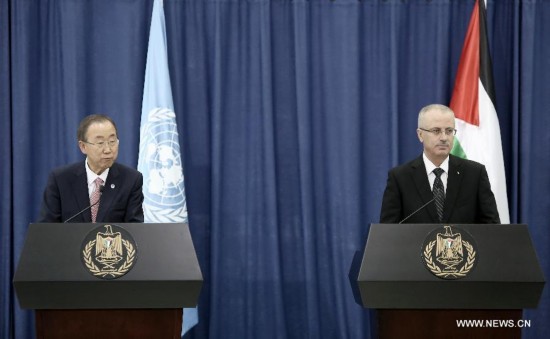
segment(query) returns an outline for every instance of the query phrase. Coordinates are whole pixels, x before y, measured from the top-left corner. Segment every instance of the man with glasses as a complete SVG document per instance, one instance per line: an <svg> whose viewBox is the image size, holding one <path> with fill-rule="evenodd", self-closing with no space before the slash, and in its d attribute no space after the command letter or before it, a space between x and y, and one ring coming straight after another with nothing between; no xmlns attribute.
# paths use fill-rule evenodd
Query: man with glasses
<svg viewBox="0 0 550 339"><path fill-rule="evenodd" d="M465 224L486 223L500 223L496 202L491 188L485 166L473 161L459 158L450 154L456 132L454 112L447 106L436 104L431 104L421 109L418 118L417 136L423 145L423 154L417 158L405 164L392 169L388 174L387 185L384 193L380 218L380 223L461 223Z"/></svg>
<svg viewBox="0 0 550 339"><path fill-rule="evenodd" d="M119 143L116 125L110 117L104 115L96 114L85 117L81 122L77 131L78 145L82 153L86 155L86 160L82 161L56 169L51 172L44 192L40 215L38 222L143 222L144 218L142 204L144 199L142 191L143 177L141 173L134 169L115 162L117 158Z"/></svg>

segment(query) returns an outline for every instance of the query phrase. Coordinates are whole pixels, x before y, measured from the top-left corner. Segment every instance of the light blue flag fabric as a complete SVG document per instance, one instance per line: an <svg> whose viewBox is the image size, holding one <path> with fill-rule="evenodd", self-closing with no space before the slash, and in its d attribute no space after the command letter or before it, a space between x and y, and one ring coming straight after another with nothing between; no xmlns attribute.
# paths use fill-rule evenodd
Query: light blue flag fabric
<svg viewBox="0 0 550 339"><path fill-rule="evenodd" d="M146 67L141 119L138 170L143 174L144 180L143 189L144 199L143 208L146 223L183 222L188 222L183 170L177 127L174 110L168 64L165 20L162 0L155 0L152 15ZM198 323L197 308L184 308L182 335Z"/></svg>

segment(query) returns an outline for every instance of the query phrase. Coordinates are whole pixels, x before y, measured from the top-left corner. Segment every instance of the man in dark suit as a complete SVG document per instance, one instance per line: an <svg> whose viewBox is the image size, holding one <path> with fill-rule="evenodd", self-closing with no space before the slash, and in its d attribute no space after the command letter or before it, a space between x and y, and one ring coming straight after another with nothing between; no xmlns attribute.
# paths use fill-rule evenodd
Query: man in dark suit
<svg viewBox="0 0 550 339"><path fill-rule="evenodd" d="M142 204L144 199L142 191L143 177L141 173L134 169L115 162L118 155L118 147L119 143L116 126L112 119L104 115L90 115L83 119L80 124L77 133L78 144L81 152L87 156L86 160L55 169L50 173L44 195L38 222L64 222L93 203L95 205L70 221L72 222L143 222L144 218Z"/></svg>
<svg viewBox="0 0 550 339"><path fill-rule="evenodd" d="M383 198L380 220L381 223L398 223L409 216L405 223L461 223L465 224L486 223L500 223L496 202L493 194L485 167L477 162L463 159L450 155L456 131L454 113L449 107L435 104L424 107L419 113L417 135L423 146L423 155L403 165L396 167L389 171L387 183ZM417 210L425 204L424 208ZM440 190L441 194L435 192Z"/></svg>

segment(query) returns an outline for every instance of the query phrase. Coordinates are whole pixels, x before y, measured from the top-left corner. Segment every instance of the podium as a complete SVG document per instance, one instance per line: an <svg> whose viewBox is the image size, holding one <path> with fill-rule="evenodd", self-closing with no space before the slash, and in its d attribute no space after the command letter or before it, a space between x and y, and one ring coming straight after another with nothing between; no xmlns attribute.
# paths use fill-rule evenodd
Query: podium
<svg viewBox="0 0 550 339"><path fill-rule="evenodd" d="M522 308L537 308L545 282L544 277L536 256L526 225L490 225L486 224L466 225L451 225L468 234L476 243L475 253L475 263L466 276L456 279L444 279L433 274L422 259L428 235L433 234L435 229L443 229L443 225L423 224L371 224L357 279L357 286L361 306L377 309L378 334L379 338L465 338L521 338L521 326L529 326L529 319L522 319Z"/></svg>
<svg viewBox="0 0 550 339"><path fill-rule="evenodd" d="M104 279L91 273L82 258L82 246L93 231L107 224L73 223L29 224L26 239L13 282L21 309L36 309L36 328L37 338L95 338L106 336L121 338L130 337L181 338L182 307L196 307L203 279L187 224L179 223L156 224L152 223L112 223L113 226L120 227L131 235L135 244L132 260L133 266L122 276L111 279Z"/></svg>

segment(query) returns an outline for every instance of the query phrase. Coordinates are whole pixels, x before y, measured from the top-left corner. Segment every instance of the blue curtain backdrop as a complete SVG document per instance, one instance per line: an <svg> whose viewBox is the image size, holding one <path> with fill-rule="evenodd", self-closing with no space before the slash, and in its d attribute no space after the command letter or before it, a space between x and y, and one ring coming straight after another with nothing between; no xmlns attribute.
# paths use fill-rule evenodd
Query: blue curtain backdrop
<svg viewBox="0 0 550 339"><path fill-rule="evenodd" d="M421 153L415 133L418 109L431 102L448 103L465 33L474 2L469 0L165 0L170 70L183 159L191 230L205 279L199 304L200 320L189 336L197 338L369 338L372 327L368 312L355 303L347 278L354 252L362 248L370 223L377 222L388 169ZM34 333L33 313L19 308L11 283L29 223L36 219L47 174L55 166L82 159L75 137L78 121L87 114L103 112L117 120L121 140L119 162L137 166L141 104L152 0L0 0L0 141L1 157L0 338L31 338ZM548 192L550 188L550 113L550 43L550 0L501 0L488 2L488 24L506 168L512 223L528 223L545 276L550 277L550 200ZM549 338L550 298L546 287L539 309L525 312L533 327L523 330L526 338Z"/></svg>

